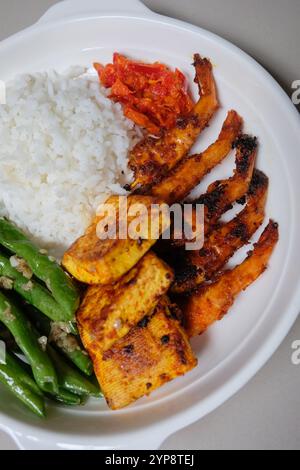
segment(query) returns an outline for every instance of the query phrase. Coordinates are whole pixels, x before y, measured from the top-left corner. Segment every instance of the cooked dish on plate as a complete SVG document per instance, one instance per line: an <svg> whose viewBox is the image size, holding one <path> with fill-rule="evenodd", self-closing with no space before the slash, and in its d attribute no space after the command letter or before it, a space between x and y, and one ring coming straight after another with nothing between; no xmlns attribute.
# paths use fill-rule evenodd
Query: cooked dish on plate
<svg viewBox="0 0 300 470"><path fill-rule="evenodd" d="M229 110L216 141L198 155L191 150L219 109L220 105L211 62L198 54L194 56L195 80L200 98L194 101L189 81L181 71L160 63L149 64L115 53L111 65L97 63L89 70L77 66L62 74L51 72L18 77L7 85L7 103L0 108L0 338L6 349L6 361L0 364L0 382L38 416L43 417L48 400L67 406L82 406L89 397L104 398L113 411L123 408L197 367L197 360L189 339L201 334L226 315L237 297L264 273L279 238L279 228L277 222L265 220L269 178L256 167L259 139L243 132L243 119L235 110ZM133 219L132 210L137 204L147 209L143 222L150 222L149 209L154 206L178 204L182 209L187 202L191 205L191 226L194 239L200 229L204 238L202 249L188 250L185 235L178 236L176 223L158 210L150 220L156 223L158 236L154 237L148 226L136 237L121 234L122 223ZM233 150L236 154L236 167L233 174L210 185L204 194L192 200L191 193L214 168L225 160ZM228 267L228 262L239 249L248 245L254 235L265 224L264 231L240 265ZM104 202L112 207L118 224L114 237L105 237L107 223L99 208ZM241 206L229 222L222 219L232 208ZM203 222L200 228L196 225L199 205L203 207ZM127 200L125 213L120 208L120 198ZM182 210L182 226L187 222ZM163 237L167 230L171 237Z"/></svg>

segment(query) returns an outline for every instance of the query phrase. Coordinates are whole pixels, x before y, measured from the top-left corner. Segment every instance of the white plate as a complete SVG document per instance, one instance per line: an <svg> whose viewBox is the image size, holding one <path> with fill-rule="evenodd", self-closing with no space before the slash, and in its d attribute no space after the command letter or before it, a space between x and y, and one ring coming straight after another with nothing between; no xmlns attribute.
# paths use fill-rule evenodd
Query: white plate
<svg viewBox="0 0 300 470"><path fill-rule="evenodd" d="M31 449L46 448L90 448L119 449L158 448L166 437L210 412L239 390L267 361L285 337L297 317L300 306L299 275L300 253L298 239L300 225L298 203L300 199L300 162L299 158L300 136L299 115L288 98L275 81L253 60L236 47L208 32L181 22L156 15L136 0L71 0L60 3L50 10L38 24L0 43L1 80L6 80L17 74L53 68L61 70L73 64L90 64L94 61L108 62L115 50L145 60L158 60L179 67L193 78L192 57L195 51L212 59L223 108L199 141L198 148L203 148L215 139L228 110L234 108L245 118L245 130L258 136L260 143L258 166L268 174L271 182L267 213L280 223L281 238L268 271L259 281L240 297L228 316L202 337L192 342L199 359L199 367L186 376L164 387L150 397L123 411L111 413L102 402L94 402L82 409L68 410L61 408L50 408L48 419L44 422L35 419L4 392L0 394L0 426L11 434L21 448ZM233 166L233 158L216 170L206 182L221 176L229 175ZM235 259L240 260L244 254L239 253Z"/></svg>

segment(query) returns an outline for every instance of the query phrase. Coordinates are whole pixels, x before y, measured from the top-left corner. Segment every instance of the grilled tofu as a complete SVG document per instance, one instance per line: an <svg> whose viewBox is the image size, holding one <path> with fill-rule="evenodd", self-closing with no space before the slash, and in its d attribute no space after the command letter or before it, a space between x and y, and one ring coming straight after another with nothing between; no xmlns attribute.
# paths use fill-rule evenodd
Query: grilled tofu
<svg viewBox="0 0 300 470"><path fill-rule="evenodd" d="M116 410L126 407L142 397L149 394L166 383L188 372L197 365L197 360L193 353L186 334L180 324L171 314L167 300L163 300L157 307L153 315L139 325L135 327L124 337L118 341L94 362L96 374L109 407Z"/></svg>
<svg viewBox="0 0 300 470"><path fill-rule="evenodd" d="M189 297L184 306L184 311L187 334L191 337L202 334L214 323L222 319L234 303L235 299L242 291L247 289L266 269L270 258L277 243L279 238L278 224L270 221L259 241L243 263L231 270L224 272L214 283L201 287Z"/></svg>
<svg viewBox="0 0 300 470"><path fill-rule="evenodd" d="M150 252L144 256L140 262L128 273L113 285L101 286L89 286L77 315L77 319L82 341L94 361L116 341L126 335L129 331L133 327L147 315L153 311L160 299L168 290L173 280L173 271L155 255Z"/></svg>
<svg viewBox="0 0 300 470"><path fill-rule="evenodd" d="M169 204L180 202L193 190L210 171L225 159L232 149L234 143L240 133L243 121L241 117L234 111L230 111L224 123L220 134L216 142L211 145L208 149L201 154L186 157L160 182L152 187L151 192L153 196L158 197Z"/></svg>
<svg viewBox="0 0 300 470"><path fill-rule="evenodd" d="M129 161L130 167L136 176L132 188L151 185L166 175L191 149L200 133L206 128L209 122L219 106L214 78L212 70L212 65L208 59L202 59L198 53L194 58L196 73L196 77L195 81L199 85L200 99L190 115L178 121L176 127L170 130L164 132L161 138L148 137L141 142L131 151Z"/></svg>
<svg viewBox="0 0 300 470"><path fill-rule="evenodd" d="M164 212L154 211L151 216L151 208L152 204L160 204L159 199L148 196L135 196L133 195L126 198L127 210L120 209L119 204L121 200L118 196L114 196L109 199L106 204L110 204L115 210L118 223L116 232L114 238L102 239L106 228L105 224L107 219L107 214L103 214L95 219L93 223L88 229L85 235L77 240L64 255L63 260L63 265L71 275L81 282L92 285L106 285L115 282L130 270L150 249L155 244L157 239L151 239L151 227L158 226L158 236L170 226L170 220ZM141 233L138 239L132 239L126 230L125 236L121 235L119 227L123 223L128 219L128 227L132 223L137 216L132 213L130 216L130 212L141 203L146 210L146 214L139 216ZM124 203L124 197L121 202Z"/></svg>
<svg viewBox="0 0 300 470"><path fill-rule="evenodd" d="M200 251L191 251L186 254L186 260L187 266L180 272L176 273L175 282L171 290L176 293L181 293L189 291L196 287L203 282L212 278L217 272L223 268L229 259L233 256L236 251L249 242L249 241L264 221L265 215L265 211L269 182L267 177L261 172L255 169L248 195L248 201L246 207L231 221L216 228L208 237L203 247Z"/></svg>

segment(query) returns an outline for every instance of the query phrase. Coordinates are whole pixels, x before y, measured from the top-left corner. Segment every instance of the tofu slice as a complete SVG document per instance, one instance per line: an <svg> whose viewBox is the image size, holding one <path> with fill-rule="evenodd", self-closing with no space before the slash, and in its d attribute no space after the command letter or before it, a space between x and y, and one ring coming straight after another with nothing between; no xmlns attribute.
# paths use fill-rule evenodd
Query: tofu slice
<svg viewBox="0 0 300 470"><path fill-rule="evenodd" d="M157 211L151 215L151 205L160 205L161 201L156 198L148 196L129 196L127 199L127 207L128 225L132 224L136 217L130 213L134 206L141 204L147 209L147 215L140 216L141 238L135 239L125 235L123 240L118 229L116 233L115 239L102 239L99 235L99 228L101 224L106 216L96 217L93 223L88 229L85 235L77 240L64 255L62 263L66 270L79 281L87 284L94 285L100 284L105 285L115 282L130 270L151 248L156 243L157 239L151 239L151 229L153 225L158 227L158 236L169 227L170 221L166 213ZM109 198L106 204L110 204L115 208L117 220L124 223L125 219L123 212L119 210L119 196L114 196Z"/></svg>
<svg viewBox="0 0 300 470"><path fill-rule="evenodd" d="M111 347L116 341L126 335L133 326L154 310L161 297L168 291L173 279L173 271L151 251L127 274L123 278L113 285L103 286L89 286L77 315L80 332L83 343L93 359L97 358L99 354Z"/></svg>
<svg viewBox="0 0 300 470"><path fill-rule="evenodd" d="M103 354L98 356L94 364L96 374L110 409L116 410L124 408L144 396L149 394L168 382L181 376L197 366L197 360L193 353L186 334L180 324L178 320L174 319L169 308L169 301L163 300L157 307L153 315L144 319L139 325L135 327L124 337L117 342Z"/></svg>

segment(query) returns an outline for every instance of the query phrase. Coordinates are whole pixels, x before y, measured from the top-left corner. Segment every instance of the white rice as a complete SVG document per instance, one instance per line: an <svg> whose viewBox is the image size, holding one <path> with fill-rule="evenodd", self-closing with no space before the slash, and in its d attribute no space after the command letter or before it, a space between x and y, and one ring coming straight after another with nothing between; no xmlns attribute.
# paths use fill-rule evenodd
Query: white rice
<svg viewBox="0 0 300 470"><path fill-rule="evenodd" d="M121 106L110 101L107 97L107 91L100 87L97 77L81 75L87 70L76 66L62 75L53 72L22 76L7 84L7 104L0 107L0 216L5 216L24 230L42 247L59 256L83 233L90 222L98 206L102 202L112 193L124 194L123 186L131 180L132 176L128 169L128 151L137 140L137 131L133 124L123 116Z"/></svg>

